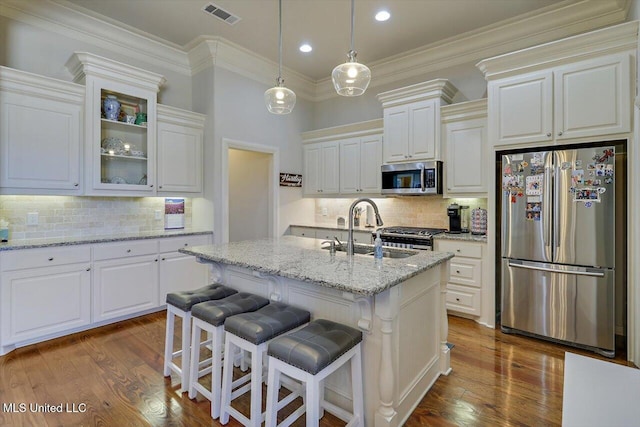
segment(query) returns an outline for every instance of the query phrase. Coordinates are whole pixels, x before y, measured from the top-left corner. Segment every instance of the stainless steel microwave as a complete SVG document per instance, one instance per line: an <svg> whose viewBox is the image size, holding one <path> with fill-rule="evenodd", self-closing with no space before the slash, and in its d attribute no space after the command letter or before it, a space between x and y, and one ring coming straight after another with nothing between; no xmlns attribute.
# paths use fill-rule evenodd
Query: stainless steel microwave
<svg viewBox="0 0 640 427"><path fill-rule="evenodd" d="M418 162L382 165L381 169L382 179L382 194L411 195L429 195L442 194L442 161L426 161L424 162Z"/></svg>

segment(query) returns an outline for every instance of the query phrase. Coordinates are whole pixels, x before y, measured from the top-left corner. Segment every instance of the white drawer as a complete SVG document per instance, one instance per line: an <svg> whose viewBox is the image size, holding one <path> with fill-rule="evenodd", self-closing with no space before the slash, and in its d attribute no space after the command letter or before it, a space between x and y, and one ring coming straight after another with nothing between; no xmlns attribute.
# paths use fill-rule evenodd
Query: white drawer
<svg viewBox="0 0 640 427"><path fill-rule="evenodd" d="M171 252L175 252L185 247L207 245L211 243L209 235L198 235L194 236L183 236L167 238L162 238L158 240L159 246L159 252L162 253Z"/></svg>
<svg viewBox="0 0 640 427"><path fill-rule="evenodd" d="M447 285L446 304L446 309L474 315L480 315L480 309L481 293L480 289L470 288L451 284Z"/></svg>
<svg viewBox="0 0 640 427"><path fill-rule="evenodd" d="M373 243L372 240L372 234L368 232L364 232L360 231L358 232L354 232L354 242L366 244L370 244ZM347 236L349 232L345 232L344 235Z"/></svg>
<svg viewBox="0 0 640 427"><path fill-rule="evenodd" d="M480 288L482 281L482 260L460 257L454 257L450 262L450 266L449 271L450 275L449 282L469 286Z"/></svg>
<svg viewBox="0 0 640 427"><path fill-rule="evenodd" d="M322 229L319 229L315 230L315 237L319 239L328 240L333 240L337 236L340 240L341 235L340 232L334 230ZM308 237L310 236L305 236Z"/></svg>
<svg viewBox="0 0 640 427"><path fill-rule="evenodd" d="M451 252L458 256L473 258L482 258L482 244L479 244L464 242L449 240L437 240L437 245L438 251L447 252Z"/></svg>
<svg viewBox="0 0 640 427"><path fill-rule="evenodd" d="M44 248L40 248L11 251L2 252L2 271L8 271L61 265L85 262L90 262L91 258L90 246L86 245L78 246L59 246Z"/></svg>
<svg viewBox="0 0 640 427"><path fill-rule="evenodd" d="M135 240L122 242L98 244L93 246L93 260L102 260L136 256L152 254L156 254L158 250L158 245L157 240L153 239L147 240Z"/></svg>

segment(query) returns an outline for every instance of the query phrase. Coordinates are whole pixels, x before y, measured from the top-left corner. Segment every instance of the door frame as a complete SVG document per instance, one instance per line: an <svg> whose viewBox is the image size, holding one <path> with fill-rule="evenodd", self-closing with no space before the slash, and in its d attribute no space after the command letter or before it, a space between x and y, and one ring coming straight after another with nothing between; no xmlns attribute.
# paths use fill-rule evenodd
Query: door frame
<svg viewBox="0 0 640 427"><path fill-rule="evenodd" d="M275 237L279 222L279 148L261 144L247 142L225 138L222 138L221 173L221 222L220 239L221 243L227 243L229 240L229 149L234 149L257 152L270 155L268 178L269 197L268 208L269 217L268 222L268 237Z"/></svg>

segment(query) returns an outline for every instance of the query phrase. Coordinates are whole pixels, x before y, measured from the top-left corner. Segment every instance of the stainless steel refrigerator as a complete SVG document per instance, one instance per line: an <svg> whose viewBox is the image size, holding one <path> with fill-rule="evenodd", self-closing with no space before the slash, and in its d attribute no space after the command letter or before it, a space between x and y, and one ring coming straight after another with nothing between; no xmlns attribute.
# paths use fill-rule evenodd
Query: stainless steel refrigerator
<svg viewBox="0 0 640 427"><path fill-rule="evenodd" d="M502 263L501 298L501 327L504 332L521 332L592 349L611 358L615 351L615 295L625 271L615 271L623 266L626 255L621 220L625 210L625 165L624 146L612 145L586 148L506 154L502 156L502 221L501 238Z"/></svg>

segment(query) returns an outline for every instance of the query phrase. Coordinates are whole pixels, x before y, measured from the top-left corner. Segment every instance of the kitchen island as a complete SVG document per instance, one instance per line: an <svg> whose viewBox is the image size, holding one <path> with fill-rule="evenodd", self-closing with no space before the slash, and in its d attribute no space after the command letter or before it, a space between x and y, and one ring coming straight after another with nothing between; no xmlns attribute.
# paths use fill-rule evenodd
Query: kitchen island
<svg viewBox="0 0 640 427"><path fill-rule="evenodd" d="M363 371L366 426L401 426L425 394L441 374L448 374L450 369L445 298L451 253L398 250L392 255L399 256L404 252L409 257L378 260L367 254L349 256L339 251L333 255L321 246L321 240L284 236L278 238L187 248L180 251L197 257L199 262L210 264L213 278L219 282L238 290L257 294L309 310L313 318L325 318L358 328L363 331ZM347 409L351 409L351 391L349 369L346 365L326 380L326 399Z"/></svg>

